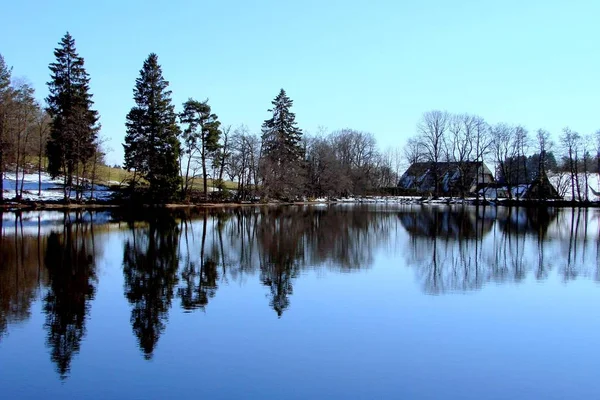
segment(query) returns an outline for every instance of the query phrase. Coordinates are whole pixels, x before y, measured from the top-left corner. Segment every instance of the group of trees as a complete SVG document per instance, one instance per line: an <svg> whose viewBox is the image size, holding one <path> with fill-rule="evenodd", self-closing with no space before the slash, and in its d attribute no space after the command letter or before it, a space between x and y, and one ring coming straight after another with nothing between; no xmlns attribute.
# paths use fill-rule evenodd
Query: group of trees
<svg viewBox="0 0 600 400"><path fill-rule="evenodd" d="M84 59L77 54L73 37L67 32L54 52L57 61L50 63L51 79L48 83L49 94L46 99L47 105L47 111L51 119L50 130L50 136L47 143L48 171L52 177L63 176L64 199L69 199L74 187L77 199L81 199L83 186L82 179L88 175L90 167L95 171L96 159L98 152L98 134L100 127L98 121L99 117L97 111L92 109L93 103L89 85L90 78L84 67Z"/></svg>
<svg viewBox="0 0 600 400"><path fill-rule="evenodd" d="M293 102L283 89L276 95L260 133L252 133L243 125L235 129L222 125L206 98L203 102L190 97L177 112L156 54L152 53L145 60L134 88L134 106L127 115L124 149L125 157L124 167L133 172L130 182L133 193L141 193L144 199L159 202L192 199L194 182L201 177L203 200L208 199L209 185L223 194L226 180L237 182L237 199L245 200L259 196L292 200L301 197L365 195L396 185L403 165L430 161L436 194L440 194L441 162L455 162L464 179L469 163L489 161L495 166L498 180L510 188L546 175L548 170L565 175L563 192L569 189L573 198L587 198L588 176L591 170L600 170L600 134L583 136L565 127L559 139L560 157L555 157L553 150L555 146L548 132L541 129L531 135L523 126L500 123L491 126L480 116L435 110L424 113L417 127L417 134L407 140L403 153L396 150L380 151L372 134L345 128L328 133L323 129L311 136L299 128L292 110ZM99 115L94 108L83 58L77 53L73 37L67 32L54 52L57 61L50 64L51 77L45 108L36 100L33 88L25 80L12 78L12 71L0 55L0 174L4 175L9 166L16 176L15 198L22 197L25 172L33 170L32 159L40 177L46 160L48 172L54 177L63 176L65 199L70 199L73 191L79 201L87 183L94 183L96 167L103 157L99 137Z"/></svg>
<svg viewBox="0 0 600 400"><path fill-rule="evenodd" d="M316 196L357 195L372 193L382 188L396 186L402 164L402 160L398 151L390 150L383 152L379 151L373 134L349 129L343 129L327 134L322 134L307 139L307 155L306 159L308 175L306 186L308 193Z"/></svg>
<svg viewBox="0 0 600 400"><path fill-rule="evenodd" d="M36 169L40 174L43 166L46 142L49 134L49 116L41 105L35 98L34 90L28 82L23 79L15 79L12 75L12 68L8 67L2 55L0 55L0 176L4 176L10 165L15 177L14 193L16 198L21 198L23 193L23 179L26 172ZM2 201L4 188L2 179L0 179L0 201Z"/></svg>
<svg viewBox="0 0 600 400"><path fill-rule="evenodd" d="M399 167L398 151L394 159L391 152L380 154L373 134L346 129L329 134L305 135L298 126L292 111L293 101L282 88L268 111L271 116L262 124L261 135L253 134L243 125L231 131L231 127L222 127L217 115L213 113L208 100L200 101L190 98L183 105L183 112L176 113L158 58L153 52L145 61L134 89L135 105L127 116L127 133L124 146L126 168L134 171L133 186L142 180L148 183L145 194L150 194L154 201L163 202L171 200L178 194L185 200L191 199L194 179L201 177L203 184L203 199L208 199L208 181L212 179L212 186L221 191L225 188L224 178L237 182L237 196L241 201L258 196L291 200L302 196L364 194L383 186L394 186L397 180Z"/></svg>
<svg viewBox="0 0 600 400"><path fill-rule="evenodd" d="M99 126L97 112L92 109L93 103L89 88L89 76L84 67L84 59L78 55L73 37L67 32L54 52L57 61L50 64L51 78L48 83L49 91L45 107L36 99L34 90L26 80L13 78L11 69L0 54L0 175L3 176L9 170L14 173L15 188L15 199L22 199L23 193L25 174L35 170L38 174L38 195L42 188L42 170L46 169L52 177L64 176L64 199L70 199L74 189L77 199L81 199L85 180L93 182L96 166L102 155L98 138ZM0 179L0 201L3 200L3 181Z"/></svg>
<svg viewBox="0 0 600 400"><path fill-rule="evenodd" d="M567 127L563 129L559 137L559 141L560 145L563 150L558 170L557 188L561 195L570 194L571 198L580 201L588 199L590 192L589 177L592 172L600 172L600 130L593 134L583 135Z"/></svg>
<svg viewBox="0 0 600 400"><path fill-rule="evenodd" d="M441 162L454 162L462 173L467 167L467 163L476 162L489 162L495 166L496 180L508 187L509 197L513 192L512 188L520 184L529 183L536 178L545 177L550 171L554 174L568 174L564 181L570 190L573 198L587 197L587 178L592 171L600 173L600 132L584 136L568 128L564 128L556 144L548 131L539 128L533 135L522 126L503 123L489 124L480 116L468 114L452 114L444 111L434 110L423 114L422 118L417 127L417 135L409 138L404 148L404 157L409 163L424 162L432 163L432 173L435 183L435 192L440 193L441 171L438 170ZM558 160L553 150L560 152ZM580 178L586 182L580 183Z"/></svg>
<svg viewBox="0 0 600 400"><path fill-rule="evenodd" d="M326 133L323 128L316 135L305 134L298 126L292 111L293 102L282 88L275 98L260 133L251 133L245 125L232 130L230 126L223 127L207 100L201 101L190 98L183 104L181 112L176 112L168 82L164 77L156 54L152 53L145 60L134 88L134 106L127 115L124 148L124 167L133 172L130 184L133 194L142 194L145 201L164 202L180 199L189 200L194 193L194 182L200 177L204 201L208 198L209 185L223 192L226 179L237 183L237 199L244 200L258 197L293 199L303 196L328 196L369 193L383 186L395 186L400 168L399 152L380 153L373 134L347 129ZM12 71L0 57L0 175L10 169L16 176L15 198L21 198L25 173L33 170L32 159L36 160L40 193L42 170L47 169L51 176L63 178L64 198L81 200L87 183L94 184L98 163L103 161L99 132L100 128L98 112L94 108L89 86L90 78L85 68L84 59L76 51L74 38L67 32L54 52L55 62L50 64L51 79L48 83L49 92L44 106L36 100L33 88L26 81L12 79Z"/></svg>

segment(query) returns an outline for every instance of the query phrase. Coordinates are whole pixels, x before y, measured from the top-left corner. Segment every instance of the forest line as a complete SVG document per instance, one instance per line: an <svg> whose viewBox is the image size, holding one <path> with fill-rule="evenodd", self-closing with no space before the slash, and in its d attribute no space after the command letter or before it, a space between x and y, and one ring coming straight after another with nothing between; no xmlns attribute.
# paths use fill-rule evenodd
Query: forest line
<svg viewBox="0 0 600 400"><path fill-rule="evenodd" d="M403 148L380 150L374 134L352 129L343 129L327 132L324 128L312 135L304 132L298 125L292 111L293 101L282 88L274 99L259 133L251 131L244 125L234 128L223 124L207 100L189 98L178 113L156 54L151 53L144 62L133 88L134 105L126 116L123 168L132 172L124 195L132 200L157 203L226 200L274 199L291 201L306 198L332 197L389 193L395 189L404 169L415 162L431 163L435 185L434 195L440 195L441 163L455 163L459 171L464 171L469 163L479 162L492 164L498 182L510 188L550 174L560 174L561 193L569 192L572 198L582 201L588 198L588 178L591 173L600 171L600 131L582 134L565 127L555 141L547 130L539 129L531 134L524 126L502 123L490 124L481 116L470 114L455 114L439 110L425 112ZM77 52L74 38L67 32L54 51L55 61L50 64L49 94L43 102L36 100L34 88L25 80L12 78L12 70L0 54L0 176L11 170L16 175L15 200L21 200L25 173L34 170L40 175L44 169L53 177L62 177L65 201L82 201L83 191L98 180L98 166L106 163L99 114L95 109L84 60ZM202 177L202 191L196 190L192 183ZM226 181L235 182L237 187L233 193L227 188ZM0 202L4 197L3 183L0 183ZM207 187L210 179L214 188Z"/></svg>

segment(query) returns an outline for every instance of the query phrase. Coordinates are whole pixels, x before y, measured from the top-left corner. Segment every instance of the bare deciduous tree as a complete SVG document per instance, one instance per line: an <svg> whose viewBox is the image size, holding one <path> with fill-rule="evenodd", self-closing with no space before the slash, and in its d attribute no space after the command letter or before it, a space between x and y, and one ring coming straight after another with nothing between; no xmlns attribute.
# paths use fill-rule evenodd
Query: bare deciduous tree
<svg viewBox="0 0 600 400"><path fill-rule="evenodd" d="M437 196L440 192L440 178L439 163L442 159L444 155L445 144L445 134L448 129L450 115L445 111L434 110L424 113L421 120L417 126L420 142L424 150L425 161L431 162L432 174L434 181L435 193Z"/></svg>
<svg viewBox="0 0 600 400"><path fill-rule="evenodd" d="M515 128L504 123L500 123L493 126L491 130L492 140L492 150L498 173L504 180L507 187L508 195L512 200L512 190L515 183L513 180L513 165L512 165L517 154L518 149L515 144Z"/></svg>
<svg viewBox="0 0 600 400"><path fill-rule="evenodd" d="M37 149L38 169L38 196L42 195L41 194L42 186L42 176L43 164L45 152L46 144L49 136L49 132L51 119L45 110L39 109L36 116L35 125L37 144Z"/></svg>
<svg viewBox="0 0 600 400"><path fill-rule="evenodd" d="M580 149L581 136L576 132L567 127L564 128L560 138L561 145L566 153L566 161L571 180L571 191L572 199L576 200L576 189L577 191L577 199L581 202L581 195L579 183L578 170L579 155Z"/></svg>
<svg viewBox="0 0 600 400"><path fill-rule="evenodd" d="M550 133L543 129L538 129L536 133L537 145L537 150L539 153L539 163L538 170L540 175L545 175L547 166L547 154L552 149L553 143L550 138Z"/></svg>
<svg viewBox="0 0 600 400"><path fill-rule="evenodd" d="M455 115L450 118L449 130L451 134L449 148L451 161L457 162L457 166L460 176L460 189L461 198L465 198L465 191L467 188L466 178L468 165L473 160L474 147L475 117L466 114Z"/></svg>
<svg viewBox="0 0 600 400"><path fill-rule="evenodd" d="M486 157L490 152L491 146L492 148L493 139L490 128L483 118L475 115L472 120L473 122L473 149L476 163L477 161L481 166L480 170L481 174L480 178L480 182L483 183L485 179L485 171L483 167ZM476 196L477 200L479 200L479 191L477 191ZM485 202L485 189L483 192L483 198Z"/></svg>
<svg viewBox="0 0 600 400"><path fill-rule="evenodd" d="M404 156L406 159L409 165L411 165L415 163L420 162L424 160L424 149L422 148L420 139L417 137L410 137L407 141L403 149Z"/></svg>
<svg viewBox="0 0 600 400"><path fill-rule="evenodd" d="M34 90L26 81L19 81L14 84L14 96L11 109L9 121L9 130L14 152L13 159L15 163L15 199L22 199L24 184L24 180L26 169L26 156L31 153L32 147L31 139L33 135L36 115L39 109L38 105L34 98Z"/></svg>

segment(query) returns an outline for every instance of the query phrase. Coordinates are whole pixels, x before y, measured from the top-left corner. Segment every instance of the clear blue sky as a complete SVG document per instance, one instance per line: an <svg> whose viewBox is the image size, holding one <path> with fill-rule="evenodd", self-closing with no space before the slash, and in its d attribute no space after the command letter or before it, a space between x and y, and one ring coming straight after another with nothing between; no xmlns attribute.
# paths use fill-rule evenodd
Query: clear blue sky
<svg viewBox="0 0 600 400"><path fill-rule="evenodd" d="M373 132L381 148L400 146L413 132L422 113L432 109L476 113L493 122L521 123L531 131L543 127L556 135L567 125L583 134L600 129L600 24L600 1L505 0L343 1L176 1L44 1L21 0L3 2L0 29L0 51L17 76L27 77L35 86L39 98L45 97L54 48L67 30L74 36L79 54L85 58L96 107L101 114L102 134L110 138L110 162L121 162L125 116L133 104L132 88L144 60L151 51L157 53L177 107L189 97L208 99L225 126L244 124L257 132L277 91L283 87L292 99L300 128L313 133L320 125L332 130L347 127Z"/></svg>

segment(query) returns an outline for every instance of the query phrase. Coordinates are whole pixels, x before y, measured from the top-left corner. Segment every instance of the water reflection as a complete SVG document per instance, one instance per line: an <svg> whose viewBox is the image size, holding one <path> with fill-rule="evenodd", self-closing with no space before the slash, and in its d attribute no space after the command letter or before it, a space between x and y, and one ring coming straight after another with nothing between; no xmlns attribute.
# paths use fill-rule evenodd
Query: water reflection
<svg viewBox="0 0 600 400"><path fill-rule="evenodd" d="M125 241L123 253L123 267L125 295L132 307L130 319L134 333L146 359L151 359L160 336L165 329L169 311L174 294L174 288L177 282L179 229L173 217L167 214L161 213L154 216L147 225L139 227L131 225L131 235Z"/></svg>
<svg viewBox="0 0 600 400"><path fill-rule="evenodd" d="M583 209L497 208L484 207L464 209L456 209L448 207L432 208L416 213L414 209L399 213L400 221L410 235L410 251L406 256L407 265L414 268L424 291L431 294L479 289L486 283L521 282L531 274L539 280L546 279L554 268L565 281L581 276L598 278L598 236L590 231L590 224L598 231L597 217L598 210Z"/></svg>
<svg viewBox="0 0 600 400"><path fill-rule="evenodd" d="M187 311L198 309L204 310L210 299L215 296L218 286L219 274L217 270L217 263L221 255L220 251L213 243L208 252L206 250L208 215L206 209L202 214L202 227L200 251L199 258L195 255L191 253L190 238L193 234L189 220L185 219L182 222L183 227L182 231L184 236L186 253L182 261L182 269L181 276L183 284L178 290L178 294L181 299L181 306ZM220 235L221 229L218 230Z"/></svg>
<svg viewBox="0 0 600 400"><path fill-rule="evenodd" d="M9 216L13 218L0 218L0 341L7 332L8 326L27 320L30 316L31 305L39 292L39 288L47 283L47 273L43 263L44 253L48 238L41 233L41 215L37 217L37 228L32 234L28 234L21 213ZM11 235L3 233L8 230L12 231Z"/></svg>
<svg viewBox="0 0 600 400"><path fill-rule="evenodd" d="M48 290L43 299L43 309L46 315L45 327L47 331L46 341L51 353L51 357L62 379L68 374L73 356L79 352L81 342L86 332L85 323L95 293L97 282L95 261L98 256L94 240L94 224L80 221L73 221L66 215L62 231L51 231L47 240L44 259L49 278Z"/></svg>
<svg viewBox="0 0 600 400"><path fill-rule="evenodd" d="M107 237L115 238L123 263L108 268L122 268L124 302L130 312L131 328L144 358L151 359L167 327L170 312L207 312L221 289L233 282L240 285L251 283L260 284L267 298L264 304L272 309L275 316L285 318L286 311L293 308L294 289L304 274L314 270L347 273L371 268L382 255L398 257L412 270L424 293L439 295L450 292L478 290L488 283L520 283L527 279L546 280L554 273L565 282L581 277L599 280L600 241L598 237L598 211L591 209L542 209L474 207L356 206L331 206L327 207L301 207L245 208L150 212L136 215L120 211L89 213L5 213L0 220L0 339L11 331L11 326L30 319L32 305L38 300L45 317L45 342L60 377L68 376L72 360L84 343L89 310L98 289L98 265L113 248L107 249Z"/></svg>
<svg viewBox="0 0 600 400"><path fill-rule="evenodd" d="M222 229L229 241L224 247L228 249L232 267L228 271L233 279L258 268L260 282L268 288L269 305L279 318L290 305L295 280L303 269L326 268L344 272L368 268L372 265L375 251L391 241L390 233L394 224L394 214L389 212L379 212L363 207L350 208L346 207L333 207L329 209L322 209L310 207L279 207L260 211L245 209L239 209L234 212L235 218L228 226Z"/></svg>

